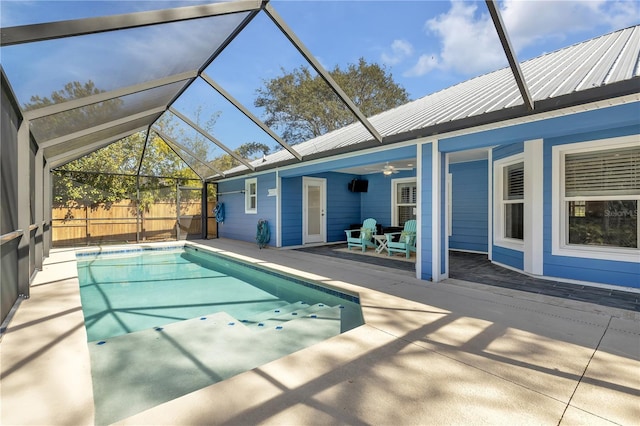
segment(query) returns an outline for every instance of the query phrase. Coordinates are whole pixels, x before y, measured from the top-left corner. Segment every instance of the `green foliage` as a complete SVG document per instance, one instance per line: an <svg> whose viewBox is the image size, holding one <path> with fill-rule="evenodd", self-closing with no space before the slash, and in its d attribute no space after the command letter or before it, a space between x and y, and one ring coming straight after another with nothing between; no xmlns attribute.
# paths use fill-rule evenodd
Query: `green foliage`
<svg viewBox="0 0 640 426"><path fill-rule="evenodd" d="M212 143L201 134L195 131L189 132L185 132L185 127L177 125L175 116L172 114L164 114L155 124L162 132L170 137L174 140L179 142L199 159L204 161L208 156L208 150ZM202 106L197 106L190 116L197 125L208 133L212 134L217 121L221 115L220 111L215 112L210 117L205 117ZM199 167L198 163L189 155L184 160L197 170ZM202 175L209 175L211 171L203 171Z"/></svg>
<svg viewBox="0 0 640 426"><path fill-rule="evenodd" d="M71 82L66 84L62 90L52 92L51 98L46 97L34 96L30 97L30 102L24 105L22 109L29 110L38 109L44 107L68 101L68 100L85 97L105 92L96 88L94 83L90 80L87 83L83 84L79 82ZM99 105L97 109L102 109Z"/></svg>
<svg viewBox="0 0 640 426"><path fill-rule="evenodd" d="M53 204L55 207L66 206L76 206L83 205L94 206L100 204L108 206L123 199L132 198L135 194L135 177L113 175L109 175L101 173L88 173L81 171L53 171L53 191L54 197Z"/></svg>
<svg viewBox="0 0 640 426"><path fill-rule="evenodd" d="M34 133L37 139L50 139L61 136L70 131L86 127L86 123L106 122L123 107L124 103L118 98L109 100L65 111L35 120ZM55 91L48 97L32 96L29 102L23 105L23 110L32 110L72 100L86 97L104 92L96 87L90 79L87 83L73 82L66 84L62 90Z"/></svg>
<svg viewBox="0 0 640 426"><path fill-rule="evenodd" d="M354 116L320 76L312 74L308 67L303 66L288 73L282 68L282 75L265 82L265 87L257 90L257 96L254 105L265 109L265 124L273 128L280 128L284 139L290 144L296 144L347 125L356 121ZM350 64L345 71L336 66L330 73L333 78L365 116L371 116L406 103L409 99L406 90L394 82L392 76L385 68L377 64L369 64L361 57L357 64Z"/></svg>
<svg viewBox="0 0 640 426"><path fill-rule="evenodd" d="M144 134L135 134L122 140L69 163L64 166L62 170L53 171L54 179L53 201L56 206L65 205L92 205L101 203L110 204L135 195L135 173L144 142Z"/></svg>
<svg viewBox="0 0 640 426"><path fill-rule="evenodd" d="M147 139L146 132L140 132L113 143L67 164L53 172L54 192L53 201L56 206L90 205L104 205L108 208L111 204L124 199L136 199L138 192L137 176L139 168L142 175L158 176L153 187L154 179L146 180L140 195L139 205L142 210L155 201L176 201L176 185L197 186L202 180L175 152L154 133ZM109 100L56 114L40 119L37 126L39 133L48 139L58 136L67 129L87 127L87 123L109 122L118 114L124 103L120 100ZM52 93L50 97L33 97L24 106L25 110L36 109L101 93L91 80L86 83L74 82L66 84L63 89ZM191 136L184 135L183 128L177 125L172 115L164 115L156 124L164 133L179 141L200 158L207 158L208 141L201 135ZM201 126L210 131L221 113L215 113ZM196 122L204 121L199 107L195 112ZM185 191L185 198L194 198L194 191Z"/></svg>
<svg viewBox="0 0 640 426"><path fill-rule="evenodd" d="M243 158L250 160L254 160L270 153L270 148L266 144L255 142L249 142L239 146L234 152ZM219 157L218 157L211 162L212 167L219 171L226 171L240 164L239 162L229 154L225 154Z"/></svg>

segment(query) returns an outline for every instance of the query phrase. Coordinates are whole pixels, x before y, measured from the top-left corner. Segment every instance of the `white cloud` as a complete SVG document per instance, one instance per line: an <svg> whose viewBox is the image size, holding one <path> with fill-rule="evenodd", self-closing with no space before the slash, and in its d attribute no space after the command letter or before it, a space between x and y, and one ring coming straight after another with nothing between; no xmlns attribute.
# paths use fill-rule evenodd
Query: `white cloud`
<svg viewBox="0 0 640 426"><path fill-rule="evenodd" d="M425 54L420 56L416 64L410 69L403 73L403 76L408 77L416 77L424 75L440 66L437 54Z"/></svg>
<svg viewBox="0 0 640 426"><path fill-rule="evenodd" d="M605 16L605 20L609 25L611 30L625 28L639 23L640 19L640 2L634 0L630 1L612 1L607 4L609 11Z"/></svg>
<svg viewBox="0 0 640 426"><path fill-rule="evenodd" d="M603 28L603 32L615 30L638 24L640 20L640 2L632 0L505 0L500 5L500 12L516 54L531 46L541 46L551 40L565 40L569 35L590 31L596 28ZM467 75L476 75L508 65L490 16L481 3L461 0L452 0L449 11L427 21L425 27L427 32L436 36L441 44L439 54L421 56L418 63L406 74L414 76L423 75L435 68Z"/></svg>
<svg viewBox="0 0 640 426"><path fill-rule="evenodd" d="M462 74L473 75L495 69L505 65L506 60L491 20L487 13L478 13L478 3L467 3L460 1L453 1L450 10L446 13L429 20L425 25L426 29L437 35L441 43L441 47L439 63L440 67L445 70L452 70Z"/></svg>
<svg viewBox="0 0 640 426"><path fill-rule="evenodd" d="M638 3L634 1L608 1L604 0L572 1L537 1L505 0L501 13L510 37L516 51L521 50L529 46L544 42L550 39L557 39L564 40L568 35L590 30L596 27L605 27L603 31L608 31L622 28L638 22Z"/></svg>
<svg viewBox="0 0 640 426"><path fill-rule="evenodd" d="M408 41L396 39L392 43L390 47L390 52L383 52L381 55L381 59L383 63L390 65L395 65L409 57L413 54L413 47Z"/></svg>

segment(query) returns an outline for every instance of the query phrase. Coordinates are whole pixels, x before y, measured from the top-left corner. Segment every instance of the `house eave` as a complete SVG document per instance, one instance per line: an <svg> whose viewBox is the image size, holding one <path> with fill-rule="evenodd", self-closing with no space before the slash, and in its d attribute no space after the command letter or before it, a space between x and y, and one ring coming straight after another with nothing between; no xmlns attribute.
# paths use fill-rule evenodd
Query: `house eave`
<svg viewBox="0 0 640 426"><path fill-rule="evenodd" d="M541 114L579 106L639 93L640 83L640 77L635 77L631 79L602 86L534 102L534 110L529 110L524 104L475 116L468 117L423 128L384 137L385 144L397 143L415 139L430 138L441 135L493 124L497 125L502 122L526 118L531 118Z"/></svg>

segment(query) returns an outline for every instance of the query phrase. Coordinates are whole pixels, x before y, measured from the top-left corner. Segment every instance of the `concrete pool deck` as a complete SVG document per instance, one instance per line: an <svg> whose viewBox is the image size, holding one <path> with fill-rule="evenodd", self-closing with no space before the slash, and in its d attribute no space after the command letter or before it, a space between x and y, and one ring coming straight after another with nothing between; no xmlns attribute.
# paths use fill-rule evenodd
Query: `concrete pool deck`
<svg viewBox="0 0 640 426"><path fill-rule="evenodd" d="M632 311L456 280L434 283L416 280L413 273L290 250L258 249L257 245L221 239L196 242L218 250L239 255L264 266L292 272L360 295L365 325L295 353L122 420L118 424L141 425L226 424L230 425L271 424L437 425L446 424L534 424L538 425L611 424L636 425L640 416L640 314ZM0 342L2 378L1 389L1 425L87 425L95 423L89 356L78 288L74 250L53 250L31 285L31 298L21 302Z"/></svg>

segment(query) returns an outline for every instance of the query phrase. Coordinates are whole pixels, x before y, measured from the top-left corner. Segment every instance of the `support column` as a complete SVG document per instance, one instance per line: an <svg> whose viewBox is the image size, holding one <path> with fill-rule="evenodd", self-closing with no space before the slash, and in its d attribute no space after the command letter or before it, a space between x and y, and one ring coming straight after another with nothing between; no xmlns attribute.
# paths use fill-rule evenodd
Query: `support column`
<svg viewBox="0 0 640 426"><path fill-rule="evenodd" d="M201 239L207 239L208 227L208 214L207 191L207 183L202 179L201 200Z"/></svg>
<svg viewBox="0 0 640 426"><path fill-rule="evenodd" d="M23 120L18 130L17 151L17 218L18 228L22 230L23 234L18 244L18 269L17 273L18 295L27 299L30 294L29 284L30 276L29 254L30 246L30 193L30 154L29 121Z"/></svg>
<svg viewBox="0 0 640 426"><path fill-rule="evenodd" d="M434 205L434 198L437 198L438 187L433 183L438 173L434 169L434 153L437 153L437 143L432 142L418 144L417 149L417 188L418 194L417 201L419 209L417 214L418 232L417 258L416 273L418 279L437 281L440 264L438 233L439 226L435 224L439 208Z"/></svg>
<svg viewBox="0 0 640 426"><path fill-rule="evenodd" d="M432 231L431 241L432 259L432 281L437 282L447 277L442 272L442 219L442 214L441 202L442 198L441 161L441 154L438 149L438 141L434 141L431 146L432 151L431 160L431 217L432 221L431 225Z"/></svg>
<svg viewBox="0 0 640 426"><path fill-rule="evenodd" d="M277 228L276 237L276 247L282 247L282 209L281 202L282 198L281 195L282 179L280 176L278 167L275 172L276 192L276 230Z"/></svg>
<svg viewBox="0 0 640 426"><path fill-rule="evenodd" d="M52 185L52 179L50 167L49 163L45 163L43 170L43 222L44 220L43 229L43 257L45 258L49 256L52 240Z"/></svg>
<svg viewBox="0 0 640 426"><path fill-rule="evenodd" d="M136 243L141 243L141 226L140 195L140 177L138 173L136 176L136 198L135 202L136 214Z"/></svg>
<svg viewBox="0 0 640 426"><path fill-rule="evenodd" d="M544 213L543 206L543 139L524 141L524 233L524 271L536 275L543 275L543 217Z"/></svg>
<svg viewBox="0 0 640 426"><path fill-rule="evenodd" d="M180 241L180 189L179 180L176 179L176 241Z"/></svg>
<svg viewBox="0 0 640 426"><path fill-rule="evenodd" d="M493 215L494 213L493 208L494 204L493 195L493 189L494 185L493 180L494 179L493 172L493 148L489 148L487 161L488 161L487 179L488 191L488 221L487 225L488 233L488 238L487 242L488 246L488 260L492 262L493 254Z"/></svg>
<svg viewBox="0 0 640 426"><path fill-rule="evenodd" d="M425 215L427 210L423 204L423 192L422 192L425 169L423 161L423 144L417 144L416 149L416 189L417 193L416 202L417 209L416 220L417 224L416 247L416 279L423 279L423 257L429 252L424 249L425 233Z"/></svg>
<svg viewBox="0 0 640 426"><path fill-rule="evenodd" d="M35 195L34 199L35 205L35 215L34 222L38 227L35 234L35 268L38 270L42 270L44 249L43 248L44 226L44 177L43 150L39 147L35 156L35 168L34 172L35 186Z"/></svg>

